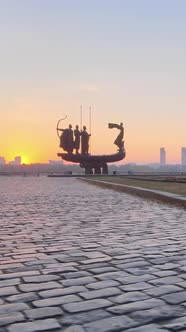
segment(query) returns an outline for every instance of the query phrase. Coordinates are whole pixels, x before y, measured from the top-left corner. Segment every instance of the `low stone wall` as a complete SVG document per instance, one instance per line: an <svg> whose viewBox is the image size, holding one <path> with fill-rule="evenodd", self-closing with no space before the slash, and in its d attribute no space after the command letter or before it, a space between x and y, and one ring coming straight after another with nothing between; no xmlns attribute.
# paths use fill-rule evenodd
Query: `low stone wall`
<svg viewBox="0 0 186 332"><path fill-rule="evenodd" d="M114 190L124 192L131 195L135 195L146 199L155 200L159 202L160 202L172 205L184 208L186 208L186 197L172 193L155 190L151 190L139 187L130 186L103 181L85 178L81 178L79 179L100 187Z"/></svg>

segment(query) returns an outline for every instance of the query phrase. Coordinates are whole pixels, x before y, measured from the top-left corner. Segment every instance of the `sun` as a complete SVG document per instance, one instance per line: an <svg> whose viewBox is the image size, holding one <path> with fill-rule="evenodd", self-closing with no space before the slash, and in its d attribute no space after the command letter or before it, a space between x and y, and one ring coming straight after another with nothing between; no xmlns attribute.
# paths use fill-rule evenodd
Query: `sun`
<svg viewBox="0 0 186 332"><path fill-rule="evenodd" d="M30 162L28 156L24 155L21 155L21 163L24 164L30 164Z"/></svg>

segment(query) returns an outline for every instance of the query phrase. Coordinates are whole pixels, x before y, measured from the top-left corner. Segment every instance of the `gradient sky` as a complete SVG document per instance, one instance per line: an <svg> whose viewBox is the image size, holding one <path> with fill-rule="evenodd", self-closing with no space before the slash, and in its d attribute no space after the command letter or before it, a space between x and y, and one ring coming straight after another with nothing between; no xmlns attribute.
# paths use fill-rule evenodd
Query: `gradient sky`
<svg viewBox="0 0 186 332"><path fill-rule="evenodd" d="M108 129L108 122L124 123L125 131L125 145L127 153L124 163L135 162L140 163L159 162L159 148L165 147L167 154L167 163L180 163L181 146L186 146L186 18L186 0L0 0L0 40L1 44L0 63L0 155L8 161L21 154L24 162L48 162L48 160L58 160L59 142L56 132L56 122L67 114L67 119L63 122L63 126L80 124L80 105L83 106L83 123L91 132L91 154L112 153L116 151L113 142L118 133L117 129ZM89 105L92 109L90 127L89 114Z"/></svg>

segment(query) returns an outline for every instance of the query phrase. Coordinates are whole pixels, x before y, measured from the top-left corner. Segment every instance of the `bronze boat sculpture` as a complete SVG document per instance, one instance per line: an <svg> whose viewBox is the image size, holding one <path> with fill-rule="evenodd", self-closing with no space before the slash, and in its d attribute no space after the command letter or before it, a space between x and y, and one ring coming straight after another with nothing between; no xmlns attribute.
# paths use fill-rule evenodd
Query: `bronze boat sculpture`
<svg viewBox="0 0 186 332"><path fill-rule="evenodd" d="M109 154L96 155L92 155L88 153L89 141L90 134L87 133L85 125L80 132L77 125L73 133L71 124L67 129L61 129L57 127L58 130L62 131L62 134L59 136L60 140L60 146L66 152L58 153L57 152L57 156L62 158L63 160L75 163L79 163L81 167L85 169L85 174L108 174L108 167L107 163L116 162L121 160L125 158L126 154L123 138L124 134L124 130L123 123L120 123L120 125L112 123L109 123L108 126L110 129L115 128L121 130L114 143L118 148L117 153ZM81 140L81 151L79 154L80 142ZM76 151L76 153L73 153L74 148ZM75 136L75 140L73 139L73 135Z"/></svg>

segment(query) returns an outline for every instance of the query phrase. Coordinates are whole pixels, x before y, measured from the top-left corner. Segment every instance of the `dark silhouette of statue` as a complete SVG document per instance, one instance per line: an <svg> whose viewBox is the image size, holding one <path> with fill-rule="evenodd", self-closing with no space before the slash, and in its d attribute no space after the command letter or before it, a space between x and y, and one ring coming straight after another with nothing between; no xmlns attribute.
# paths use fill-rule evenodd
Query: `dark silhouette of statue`
<svg viewBox="0 0 186 332"><path fill-rule="evenodd" d="M89 132L86 131L86 126L83 126L83 131L81 133L81 153L84 154L88 154L89 146L89 137L92 135L87 133Z"/></svg>
<svg viewBox="0 0 186 332"><path fill-rule="evenodd" d="M73 131L71 125L66 129L59 129L58 125L61 120L59 120L56 129L62 132L61 137L58 132L58 136L60 137L60 146L69 153L64 152L56 154L64 160L69 161L75 163L79 163L80 167L85 169L85 174L108 174L108 167L107 163L120 161L125 158L126 154L123 138L124 136L124 130L123 123L117 124L113 123L109 123L108 126L110 128L115 128L119 130L118 136L113 143L118 146L118 151L112 154L93 155L89 154L89 141L91 134L87 133L86 126L83 126L83 130L79 130L78 124ZM81 148L81 153L79 153L79 148ZM73 153L73 149L75 149L76 153Z"/></svg>
<svg viewBox="0 0 186 332"><path fill-rule="evenodd" d="M120 125L116 124L110 123L108 125L110 129L115 128L116 128L120 130L120 132L114 142L115 145L118 146L119 150L123 148L124 143L123 140L124 134L124 130L123 123L120 123Z"/></svg>
<svg viewBox="0 0 186 332"><path fill-rule="evenodd" d="M73 125L69 124L69 128L63 129L58 128L59 131L62 131L62 133L60 137L60 147L64 149L63 150L67 151L68 153L72 153L73 151L74 146L73 137L73 133L72 126Z"/></svg>
<svg viewBox="0 0 186 332"><path fill-rule="evenodd" d="M80 142L81 130L80 132L79 127L77 124L74 131L74 138L75 136L74 145L74 149L76 150L76 154L80 153L78 151L80 147Z"/></svg>

